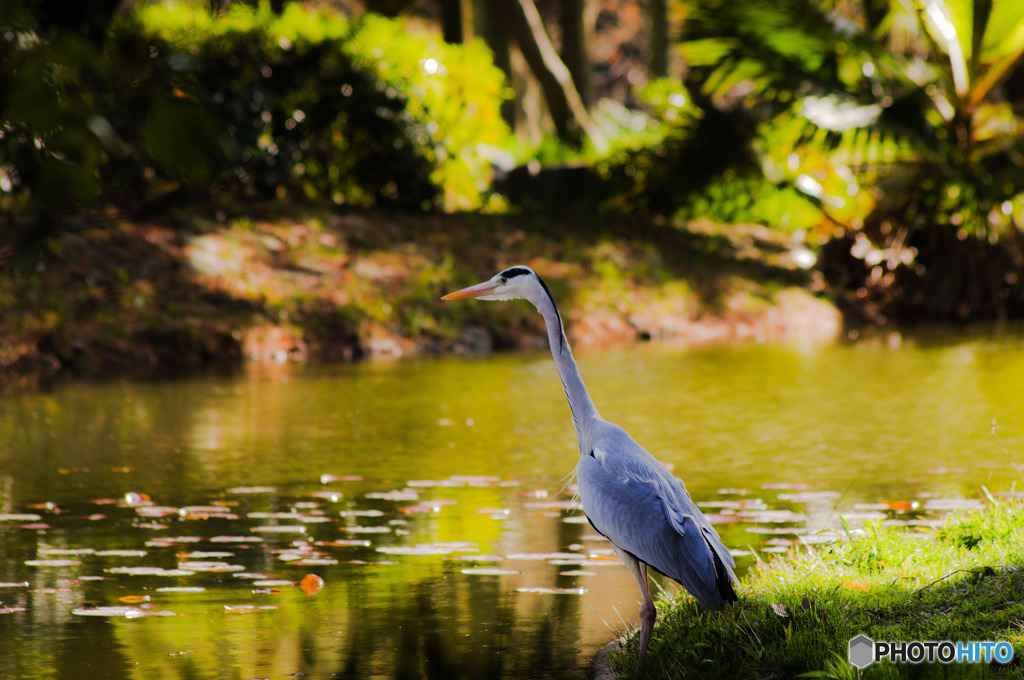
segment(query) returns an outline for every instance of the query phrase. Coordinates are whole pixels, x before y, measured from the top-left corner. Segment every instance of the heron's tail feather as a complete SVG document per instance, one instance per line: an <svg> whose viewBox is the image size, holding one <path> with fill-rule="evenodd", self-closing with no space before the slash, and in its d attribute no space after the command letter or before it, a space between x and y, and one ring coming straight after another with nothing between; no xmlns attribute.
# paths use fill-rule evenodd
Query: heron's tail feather
<svg viewBox="0 0 1024 680"><path fill-rule="evenodd" d="M716 590L723 600L727 603L736 602L738 598L733 585L734 576L731 571L724 563L716 551L712 549L713 558L716 578Z"/></svg>

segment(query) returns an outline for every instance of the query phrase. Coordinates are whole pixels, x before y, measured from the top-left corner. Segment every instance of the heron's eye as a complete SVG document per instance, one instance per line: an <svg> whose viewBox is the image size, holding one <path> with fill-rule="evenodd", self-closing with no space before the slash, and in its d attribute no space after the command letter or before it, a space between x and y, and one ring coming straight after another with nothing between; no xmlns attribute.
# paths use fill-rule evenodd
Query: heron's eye
<svg viewBox="0 0 1024 680"><path fill-rule="evenodd" d="M503 276L499 278L499 282L502 286L503 285L507 284L507 278Z"/></svg>

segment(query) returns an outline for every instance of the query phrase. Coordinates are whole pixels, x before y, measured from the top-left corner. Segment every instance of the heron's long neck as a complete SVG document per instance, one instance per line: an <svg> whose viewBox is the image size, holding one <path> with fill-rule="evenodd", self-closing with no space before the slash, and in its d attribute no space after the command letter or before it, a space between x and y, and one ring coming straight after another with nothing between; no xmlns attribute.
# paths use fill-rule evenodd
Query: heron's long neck
<svg viewBox="0 0 1024 680"><path fill-rule="evenodd" d="M569 405L581 453L585 446L585 435L591 422L600 417L594 404L585 386L565 335L558 310L546 288L543 295L533 302L545 320L551 352L559 374Z"/></svg>

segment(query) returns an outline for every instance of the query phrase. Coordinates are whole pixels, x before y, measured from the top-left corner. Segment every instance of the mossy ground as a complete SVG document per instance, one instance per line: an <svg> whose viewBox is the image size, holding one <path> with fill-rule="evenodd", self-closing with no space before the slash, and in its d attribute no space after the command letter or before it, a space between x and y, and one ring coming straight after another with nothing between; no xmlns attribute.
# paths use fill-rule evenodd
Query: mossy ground
<svg viewBox="0 0 1024 680"><path fill-rule="evenodd" d="M948 515L943 528L923 530L869 525L861 535L833 545L807 547L758 565L743 579L739 602L723 612L707 612L685 595L659 606L659 618L646 661L648 679L677 678L1024 678L1024 504L1004 500L992 503L988 510ZM847 663L848 640L862 633L877 641L945 640L958 641L1009 641L1016 651L1010 664L894 664L884 660L859 670ZM622 649L610 653L612 667L623 676L631 677L638 637L632 635Z"/></svg>
<svg viewBox="0 0 1024 680"><path fill-rule="evenodd" d="M254 357L348 359L367 354L400 354L443 351L472 346L513 346L538 335L540 320L529 306L447 305L438 300L443 293L487 277L508 264L527 263L543 274L559 301L574 343L630 342L647 337L712 338L836 330L835 311L813 296L813 274L794 265L791 241L766 229L675 225L629 217L460 214L339 213L323 208L250 206L243 215L211 207L144 221L100 215L9 259L0 278L0 371L9 377L75 372L102 375L124 369L168 369Z"/></svg>

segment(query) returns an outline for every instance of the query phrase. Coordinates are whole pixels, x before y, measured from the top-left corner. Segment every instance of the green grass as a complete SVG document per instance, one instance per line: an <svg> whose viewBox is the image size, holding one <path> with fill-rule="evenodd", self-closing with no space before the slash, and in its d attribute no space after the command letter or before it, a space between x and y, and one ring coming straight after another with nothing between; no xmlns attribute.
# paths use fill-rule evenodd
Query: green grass
<svg viewBox="0 0 1024 680"><path fill-rule="evenodd" d="M931 678L1024 678L1024 504L993 500L988 510L948 515L943 528L924 530L870 525L843 543L807 548L758 564L741 582L740 601L724 612L706 612L687 594L659 605L659 618L647 657L646 678ZM962 641L983 640L1009 641L1016 651L1010 664L872 664L859 671L847 662L848 640L861 633L877 641L942 640ZM638 641L635 634L609 656L614 670L631 677Z"/></svg>

